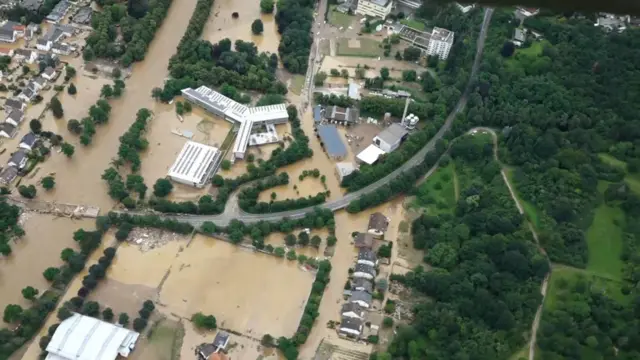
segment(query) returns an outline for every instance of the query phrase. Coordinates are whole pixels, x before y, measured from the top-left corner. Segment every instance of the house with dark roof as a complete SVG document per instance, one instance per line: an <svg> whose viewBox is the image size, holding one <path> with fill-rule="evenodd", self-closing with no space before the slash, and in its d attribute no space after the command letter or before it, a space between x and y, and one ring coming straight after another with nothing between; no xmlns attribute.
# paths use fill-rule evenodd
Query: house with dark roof
<svg viewBox="0 0 640 360"><path fill-rule="evenodd" d="M6 99L4 106L5 113L10 114L13 110L18 110L22 112L26 109L26 104L21 101L18 99Z"/></svg>
<svg viewBox="0 0 640 360"><path fill-rule="evenodd" d="M73 50L73 48L67 44L65 43L54 43L51 49L51 50L54 54L61 55L70 55Z"/></svg>
<svg viewBox="0 0 640 360"><path fill-rule="evenodd" d="M61 20L62 20L69 10L71 5L67 0L63 0L59 2L58 2L46 18L46 21L53 24L57 23Z"/></svg>
<svg viewBox="0 0 640 360"><path fill-rule="evenodd" d="M38 53L34 51L22 48L18 48L20 49L15 49L14 54L14 59L21 62L25 62L29 64L33 64L36 60L38 56Z"/></svg>
<svg viewBox="0 0 640 360"><path fill-rule="evenodd" d="M372 250L367 248L363 248L359 250L357 261L358 264L363 264L368 265L374 267L377 265L377 258L376 253Z"/></svg>
<svg viewBox="0 0 640 360"><path fill-rule="evenodd" d="M359 305L361 307L365 309L369 309L371 306L373 299L372 294L364 291L353 291L349 300L349 302L355 303Z"/></svg>
<svg viewBox="0 0 640 360"><path fill-rule="evenodd" d="M0 137L11 138L15 135L16 130L16 126L10 123L6 122L2 123L0 123Z"/></svg>
<svg viewBox="0 0 640 360"><path fill-rule="evenodd" d="M93 14L93 10L90 6L87 6L80 8L77 13L73 16L73 22L79 24L88 25L92 22L91 21Z"/></svg>
<svg viewBox="0 0 640 360"><path fill-rule="evenodd" d="M42 72L41 77L49 81L55 80L57 73L54 68L49 66L50 67L46 67L44 71Z"/></svg>
<svg viewBox="0 0 640 360"><path fill-rule="evenodd" d="M46 38L39 38L36 42L36 48L41 51L49 51L51 48L54 42Z"/></svg>
<svg viewBox="0 0 640 360"><path fill-rule="evenodd" d="M373 293L373 285L371 281L363 278L356 278L351 281L351 289L354 291L362 291L367 292L371 294Z"/></svg>
<svg viewBox="0 0 640 360"><path fill-rule="evenodd" d="M202 344L196 348L196 352L199 360L208 360L212 354L216 353L216 347L212 344Z"/></svg>
<svg viewBox="0 0 640 360"><path fill-rule="evenodd" d="M390 220L386 216L379 212L377 212L370 215L368 226L368 232L378 238L383 237L388 228Z"/></svg>
<svg viewBox="0 0 640 360"><path fill-rule="evenodd" d="M355 237L354 242L354 246L358 248L367 248L371 249L373 246L374 237L373 234L359 232Z"/></svg>
<svg viewBox="0 0 640 360"><path fill-rule="evenodd" d="M11 183L17 177L18 173L18 169L15 167L6 166L1 172L0 170L0 184L5 185L7 185Z"/></svg>
<svg viewBox="0 0 640 360"><path fill-rule="evenodd" d="M325 109L324 116L329 122L344 125L350 125L354 124L358 118L357 110L353 108L344 108L336 106L330 106Z"/></svg>
<svg viewBox="0 0 640 360"><path fill-rule="evenodd" d="M47 81L44 77L40 76L38 76L31 81L33 82L30 82L31 86L30 87L36 92L40 91L40 90L46 86L47 82Z"/></svg>
<svg viewBox="0 0 640 360"><path fill-rule="evenodd" d="M217 351L224 350L226 347L228 343L230 338L230 334L224 331L219 330L221 331L218 331L214 339L213 344L217 349Z"/></svg>
<svg viewBox="0 0 640 360"><path fill-rule="evenodd" d="M347 317L343 317L340 324L339 329L339 334L346 337L353 338L359 338L362 333L363 329L364 322L360 319Z"/></svg>
<svg viewBox="0 0 640 360"><path fill-rule="evenodd" d="M31 82L30 82L27 87L24 88L18 96L18 98L25 102L29 102L34 99L37 94L35 90L34 89L35 85Z"/></svg>
<svg viewBox="0 0 640 360"><path fill-rule="evenodd" d="M0 42L10 43L14 43L17 39L17 34L15 30L10 26L1 26L0 29Z"/></svg>
<svg viewBox="0 0 640 360"><path fill-rule="evenodd" d="M355 318L360 319L364 319L365 311L365 309L358 304L354 302L350 302L343 305L341 309L341 315L344 317Z"/></svg>
<svg viewBox="0 0 640 360"><path fill-rule="evenodd" d="M5 120L5 122L9 123L17 127L19 123L23 122L24 117L24 113L22 111L18 110L12 110L9 114Z"/></svg>
<svg viewBox="0 0 640 360"><path fill-rule="evenodd" d="M373 280L376 276L376 271L374 267L374 266L369 265L365 264L361 264L357 263L355 267L355 272L354 270L353 277L356 278L362 278L370 280Z"/></svg>
<svg viewBox="0 0 640 360"><path fill-rule="evenodd" d="M335 125L318 125L315 130L318 137L321 145L327 154L330 158L336 160L343 159L347 154L347 149L342 139L342 138Z"/></svg>
<svg viewBox="0 0 640 360"><path fill-rule="evenodd" d="M28 156L26 151L22 149L20 149L11 156L7 165L11 167L15 167L19 170L23 169L26 165L28 160Z"/></svg>
<svg viewBox="0 0 640 360"><path fill-rule="evenodd" d="M37 136L32 132L28 132L25 136L24 135L20 142L19 147L20 148L30 152L37 144L38 140Z"/></svg>

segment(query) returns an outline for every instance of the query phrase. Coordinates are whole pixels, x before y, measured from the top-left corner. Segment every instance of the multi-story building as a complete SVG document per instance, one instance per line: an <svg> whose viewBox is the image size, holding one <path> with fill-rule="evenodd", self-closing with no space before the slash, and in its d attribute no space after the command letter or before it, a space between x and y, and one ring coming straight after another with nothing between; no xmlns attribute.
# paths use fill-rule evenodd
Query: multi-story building
<svg viewBox="0 0 640 360"><path fill-rule="evenodd" d="M390 13L392 9L393 1L391 0L359 0L355 13L357 14L374 17L379 17L385 19Z"/></svg>
<svg viewBox="0 0 640 360"><path fill-rule="evenodd" d="M454 32L442 28L434 27L431 36L428 47L427 54L430 56L438 56L441 60L446 60L448 56L454 41Z"/></svg>

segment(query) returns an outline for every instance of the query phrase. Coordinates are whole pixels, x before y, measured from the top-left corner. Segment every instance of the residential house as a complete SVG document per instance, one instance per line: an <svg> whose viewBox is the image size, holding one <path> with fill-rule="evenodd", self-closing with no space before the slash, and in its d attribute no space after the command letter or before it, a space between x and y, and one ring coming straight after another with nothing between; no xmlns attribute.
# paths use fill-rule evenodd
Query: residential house
<svg viewBox="0 0 640 360"><path fill-rule="evenodd" d="M30 82L27 87L24 88L18 96L19 99L25 102L29 102L35 98L37 94L37 93L33 88L33 82Z"/></svg>
<svg viewBox="0 0 640 360"><path fill-rule="evenodd" d="M38 140L37 136L32 132L28 132L21 140L19 145L19 149L20 148L30 152L36 145L38 141Z"/></svg>
<svg viewBox="0 0 640 360"><path fill-rule="evenodd" d="M65 43L54 43L51 49L51 50L54 54L61 55L65 56L70 55L73 50L73 48L67 44Z"/></svg>
<svg viewBox="0 0 640 360"><path fill-rule="evenodd" d="M1 49L0 47L0 56L4 56L13 57L14 54L14 50L10 48L6 48L2 47Z"/></svg>
<svg viewBox="0 0 640 360"><path fill-rule="evenodd" d="M55 24L62 20L69 10L71 5L67 0L63 0L58 2L46 18L47 22Z"/></svg>
<svg viewBox="0 0 640 360"><path fill-rule="evenodd" d="M224 331L219 330L216 335L214 339L213 344L216 348L218 352L225 349L230 339L230 334Z"/></svg>
<svg viewBox="0 0 640 360"><path fill-rule="evenodd" d="M376 272L374 266L369 265L365 264L356 264L354 274L353 272L353 277L356 278L364 278L369 280L373 280L376 276Z"/></svg>
<svg viewBox="0 0 640 360"><path fill-rule="evenodd" d="M19 123L23 121L24 117L24 113L20 110L15 109L17 110L12 110L7 116L5 120L5 122L9 123L17 127Z"/></svg>
<svg viewBox="0 0 640 360"><path fill-rule="evenodd" d="M365 311L365 309L358 304L354 302L350 302L343 305L341 311L341 315L344 317L355 318L360 319L364 319Z"/></svg>
<svg viewBox="0 0 640 360"><path fill-rule="evenodd" d="M26 49L21 48L14 50L14 58L18 61L25 62L29 64L33 64L36 60L38 56L38 53L34 51Z"/></svg>
<svg viewBox="0 0 640 360"><path fill-rule="evenodd" d="M10 24L15 32L17 37L20 38L25 36L25 34L26 26L16 22L7 21L6 25Z"/></svg>
<svg viewBox="0 0 640 360"><path fill-rule="evenodd" d="M4 25L0 27L0 42L10 43L14 43L17 39L17 34L15 30L10 26L4 26Z"/></svg>
<svg viewBox="0 0 640 360"><path fill-rule="evenodd" d="M34 38L40 29L38 24L37 24L32 23L28 25L25 32L25 38L26 40L30 40Z"/></svg>
<svg viewBox="0 0 640 360"><path fill-rule="evenodd" d="M363 291L372 294L373 292L373 285L371 281L363 278L356 278L351 281L351 289L354 291Z"/></svg>
<svg viewBox="0 0 640 360"><path fill-rule="evenodd" d="M43 62L49 66L56 67L60 64L60 60L58 55L50 53L41 53L37 55L37 61L38 63Z"/></svg>
<svg viewBox="0 0 640 360"><path fill-rule="evenodd" d="M73 16L73 22L79 24L86 25L90 25L93 13L93 9L89 6L85 6L85 7L80 8L77 13Z"/></svg>
<svg viewBox="0 0 640 360"><path fill-rule="evenodd" d="M28 156L26 151L21 149L11 155L13 156L9 159L8 166L12 167L16 167L19 170L23 169L26 165L28 160Z"/></svg>
<svg viewBox="0 0 640 360"><path fill-rule="evenodd" d="M30 86L35 92L39 92L42 89L47 85L47 81L44 77L40 76L39 76L35 78L27 85Z"/></svg>
<svg viewBox="0 0 640 360"><path fill-rule="evenodd" d="M372 304L373 299L372 294L364 291L353 291L349 300L349 302L355 303L359 305L361 307L365 309L370 309Z"/></svg>
<svg viewBox="0 0 640 360"><path fill-rule="evenodd" d="M516 28L514 32L513 41L514 44L519 47L523 45L526 40L526 33L524 29L520 28Z"/></svg>
<svg viewBox="0 0 640 360"><path fill-rule="evenodd" d="M0 137L11 138L15 135L16 130L16 126L7 122L3 122L5 123L0 123Z"/></svg>
<svg viewBox="0 0 640 360"><path fill-rule="evenodd" d="M53 81L57 77L57 73L54 68L50 67L48 67L42 72L41 77L49 81Z"/></svg>
<svg viewBox="0 0 640 360"><path fill-rule="evenodd" d="M358 233L355 238L354 241L354 246L358 248L369 248L369 249L373 247L374 235L369 233Z"/></svg>
<svg viewBox="0 0 640 360"><path fill-rule="evenodd" d="M6 99L4 106L5 113L10 114L12 111L17 110L24 112L26 108L26 104L21 101L17 99Z"/></svg>
<svg viewBox="0 0 640 360"><path fill-rule="evenodd" d="M362 319L353 318L347 317L343 317L340 324L339 329L339 334L351 338L359 338L362 333L364 323Z"/></svg>
<svg viewBox="0 0 640 360"><path fill-rule="evenodd" d="M330 106L325 109L324 115L328 121L344 125L350 125L355 124L358 118L358 113L356 109L352 108L344 108L336 106Z"/></svg>
<svg viewBox="0 0 640 360"><path fill-rule="evenodd" d="M37 40L36 44L36 48L41 51L48 51L52 49L53 43L51 40L45 38L41 38Z"/></svg>
<svg viewBox="0 0 640 360"><path fill-rule="evenodd" d="M389 153L397 149L401 144L408 136L408 131L401 124L397 123L393 123L373 138L373 144L385 152Z"/></svg>
<svg viewBox="0 0 640 360"><path fill-rule="evenodd" d="M525 18L534 16L538 14L540 10L541 9L535 8L530 8L518 7L516 11L517 15L520 15L521 17L525 17Z"/></svg>
<svg viewBox="0 0 640 360"><path fill-rule="evenodd" d="M199 346L196 349L197 356L199 360L208 360L212 354L216 353L216 347L212 344L203 344Z"/></svg>
<svg viewBox="0 0 640 360"><path fill-rule="evenodd" d="M462 13L465 14L472 10L475 6L475 4L463 4L456 2L455 4Z"/></svg>
<svg viewBox="0 0 640 360"><path fill-rule="evenodd" d="M357 263L360 264L368 265L374 267L377 265L377 258L376 254L373 250L365 248L361 248L363 249L360 249L358 254Z"/></svg>
<svg viewBox="0 0 640 360"><path fill-rule="evenodd" d="M9 184L17 177L18 173L18 169L14 167L12 167L6 166L0 173L0 184L3 185L7 185Z"/></svg>
<svg viewBox="0 0 640 360"><path fill-rule="evenodd" d="M368 226L368 232L378 238L383 237L389 225L389 220L386 216L379 212L370 215Z"/></svg>

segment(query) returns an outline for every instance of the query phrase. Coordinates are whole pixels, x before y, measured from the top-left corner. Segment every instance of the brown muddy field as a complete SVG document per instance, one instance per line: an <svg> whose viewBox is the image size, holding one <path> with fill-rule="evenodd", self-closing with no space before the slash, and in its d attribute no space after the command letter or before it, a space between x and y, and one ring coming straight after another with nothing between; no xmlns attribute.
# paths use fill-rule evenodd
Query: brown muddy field
<svg viewBox="0 0 640 360"><path fill-rule="evenodd" d="M403 70L415 70L419 74L426 70L426 69L412 62L402 61L398 61L394 59L383 59L379 60L375 59L346 56L325 56L322 61L321 70L329 74L332 68L338 69L340 71L343 69L347 69L351 77L355 77L355 69L359 64L362 68L366 65L370 68L365 72L365 76L371 78L379 76L381 68L386 67L390 70L390 76L394 78L401 78ZM329 78L328 76L327 81L332 81L339 82L338 78Z"/></svg>

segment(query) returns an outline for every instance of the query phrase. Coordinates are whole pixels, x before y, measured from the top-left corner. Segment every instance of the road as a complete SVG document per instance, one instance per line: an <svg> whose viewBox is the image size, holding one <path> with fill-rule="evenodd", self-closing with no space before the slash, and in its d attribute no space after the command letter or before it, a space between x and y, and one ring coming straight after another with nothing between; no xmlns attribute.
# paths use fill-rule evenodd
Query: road
<svg viewBox="0 0 640 360"><path fill-rule="evenodd" d="M336 211L346 208L350 202L364 194L375 190L387 184L405 171L417 165L422 162L426 154L434 148L436 142L441 139L450 128L456 116L466 105L468 96L480 65L487 32L493 12L493 8L486 8L477 43L477 49L467 87L457 104L435 136L416 154L396 170L374 183L360 190L350 193L339 199L328 202L319 207ZM286 217L293 219L301 218L314 208L308 208L269 214L248 214L241 211L239 207L227 205L224 213L216 215L161 215L166 218L171 218L183 222L189 223L197 227L206 221L211 221L220 226L225 226L235 219L247 223L252 223L260 221L276 221ZM309 61L310 63L305 86L308 96L312 93L313 77L318 60L317 44L314 44ZM320 16L325 13L322 6L326 6L326 0L323 0L318 11ZM314 32L321 25L314 25ZM236 201L233 195L231 201Z"/></svg>

